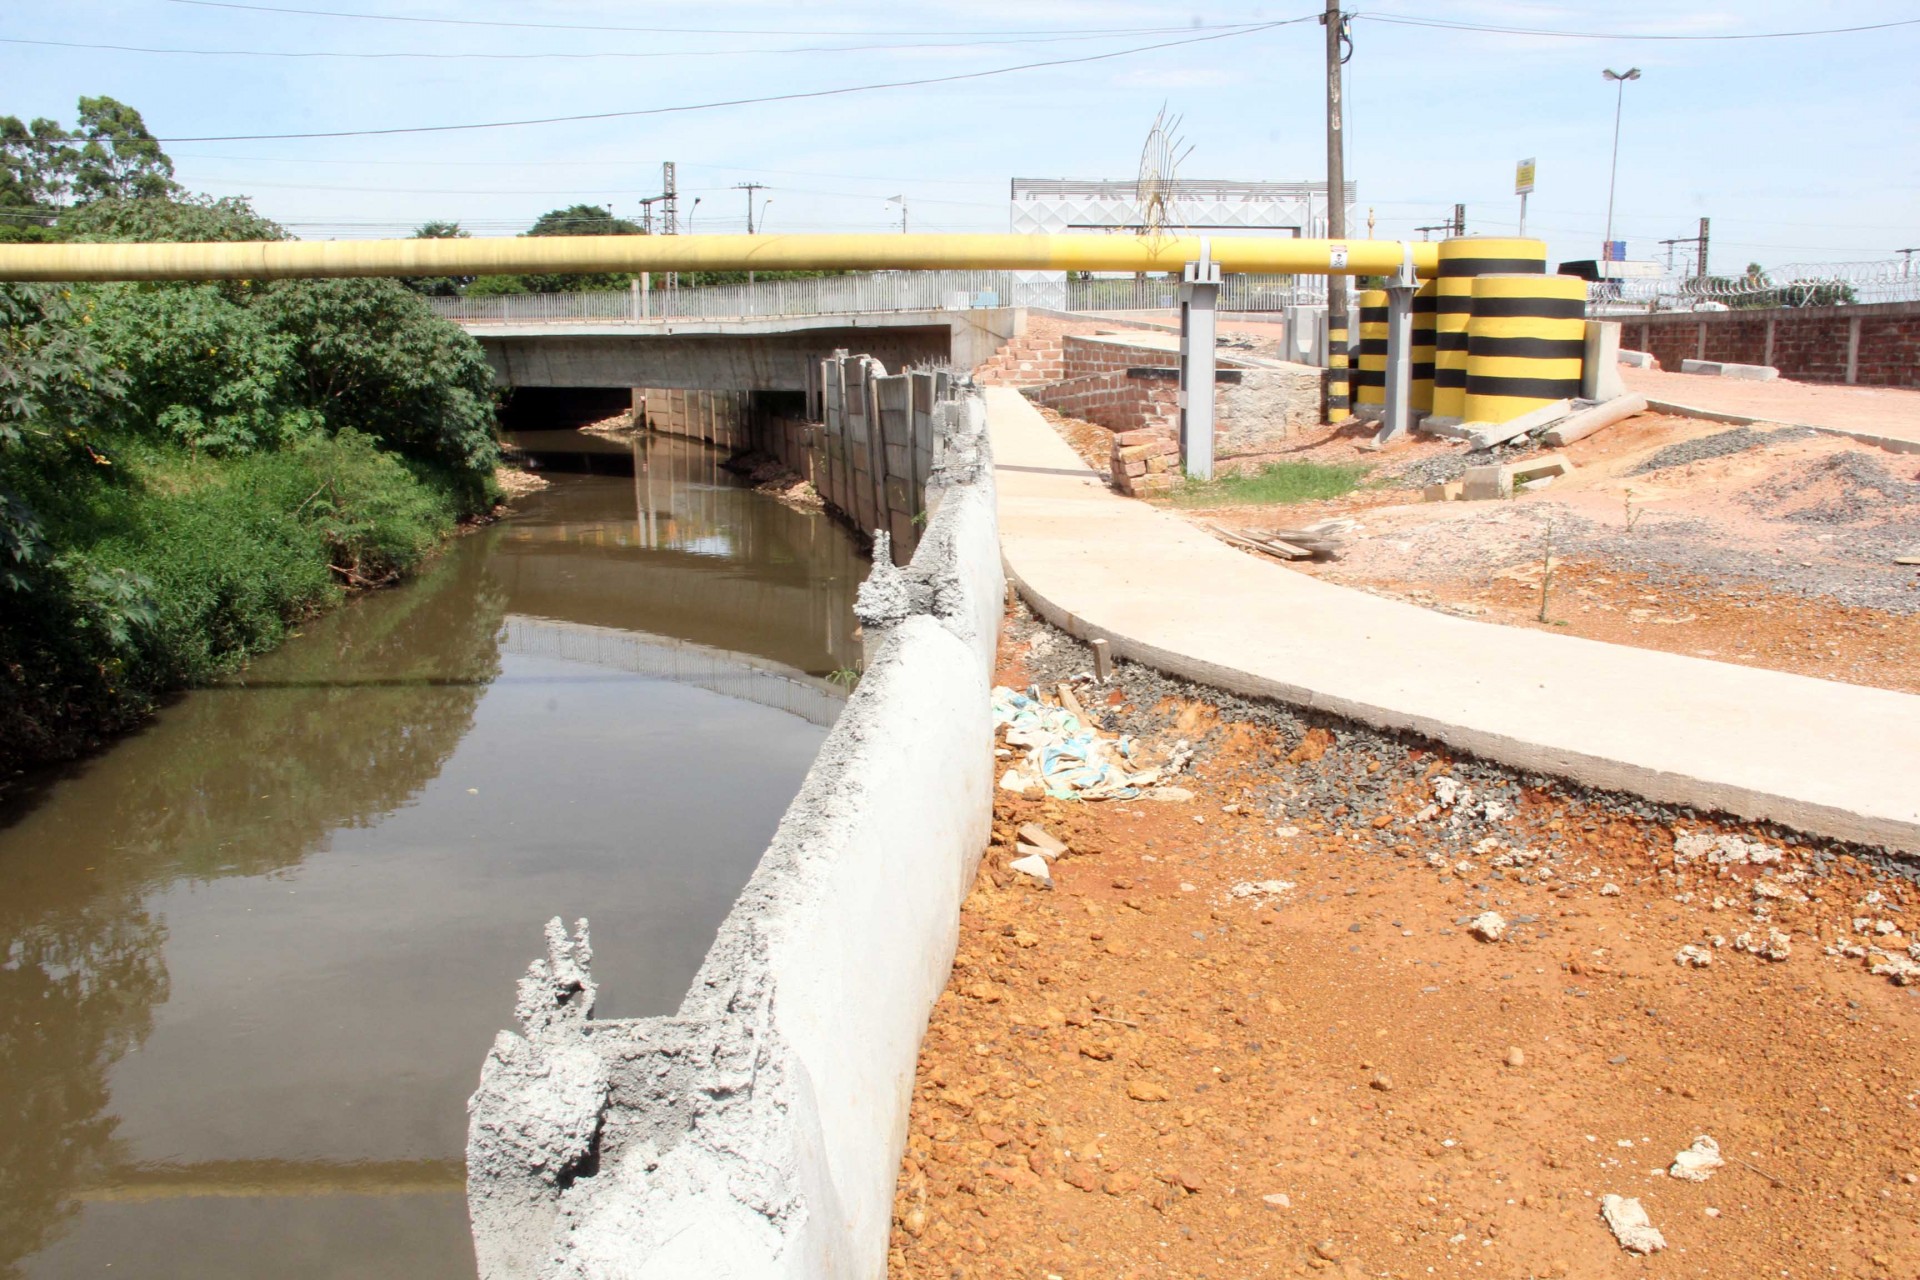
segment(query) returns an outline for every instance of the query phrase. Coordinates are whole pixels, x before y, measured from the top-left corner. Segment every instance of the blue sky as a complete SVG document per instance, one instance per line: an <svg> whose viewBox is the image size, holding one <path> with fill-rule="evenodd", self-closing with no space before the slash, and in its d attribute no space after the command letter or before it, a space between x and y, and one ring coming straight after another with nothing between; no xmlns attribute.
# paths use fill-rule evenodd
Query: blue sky
<svg viewBox="0 0 1920 1280"><path fill-rule="evenodd" d="M768 231L881 230L899 226L894 194L906 196L913 230L1006 230L1009 177L1132 178L1146 131L1162 103L1184 117L1184 177L1288 180L1324 175L1321 28L1312 21L1115 58L948 84L669 115L475 131L332 139L170 143L182 182L213 194L242 194L308 239L400 233L427 218L457 219L482 234L512 234L545 209L584 200L637 216L637 199L658 189L661 160L678 162L683 214L697 195L696 231L743 231L746 180L766 183ZM1558 258L1594 257L1603 230L1615 92L1601 68L1643 68L1626 90L1615 226L1639 258L1713 217L1713 267L1885 258L1920 241L1920 27L1787 40L1694 43L1558 39L1402 26L1360 18L1349 73L1349 177L1359 183L1358 235L1371 208L1381 237L1405 237L1466 201L1469 232L1514 230L1513 162L1529 155L1540 165L1528 223ZM500 22L713 29L713 33L513 29L269 13L166 0L12 0L0 10L0 37L178 49L405 54L593 54L588 58L455 59L197 56L0 42L0 113L71 119L78 95L106 93L138 107L161 138L388 128L628 110L968 72L1209 36L1217 25L1302 17L1313 1L1168 5L1117 0L969 0L965 3L668 4L642 0L259 0L271 7ZM1479 0L1372 0L1361 12L1566 30L1699 35L1851 25L1920 17L1917 3L1654 0L1556 4ZM1086 36L1122 27L1159 33Z"/></svg>

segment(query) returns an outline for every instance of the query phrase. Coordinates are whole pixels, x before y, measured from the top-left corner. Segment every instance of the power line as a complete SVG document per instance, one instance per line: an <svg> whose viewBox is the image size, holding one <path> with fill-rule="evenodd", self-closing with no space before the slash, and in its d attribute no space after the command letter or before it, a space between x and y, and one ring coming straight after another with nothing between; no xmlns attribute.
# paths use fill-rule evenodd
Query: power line
<svg viewBox="0 0 1920 1280"><path fill-rule="evenodd" d="M961 49L1118 38L1103 34L1021 36L935 42L689 50L550 52L476 52L218 49L144 46L7 37L0 37L0 43L30 46L138 54L312 60L419 60L442 61L477 60L500 61L701 58L937 49ZM1176 27L1128 34L1183 32L1192 28ZM1234 29L1257 25L1234 23Z"/></svg>
<svg viewBox="0 0 1920 1280"><path fill-rule="evenodd" d="M530 30L728 35L822 36L832 35L945 36L1004 35L1004 31L953 30L913 30L879 31L868 29L754 29L654 26L623 26L429 17L258 5L225 0L166 0L173 4L291 16L304 16L411 24ZM1195 24L1182 27L1078 28L1035 29L1023 35L1138 35L1190 30L1213 30L1246 24Z"/></svg>
<svg viewBox="0 0 1920 1280"><path fill-rule="evenodd" d="M177 143L280 141L444 133L634 118L815 99L859 93L969 81L1032 70L1090 63L1166 49L1233 38L1312 20L1312 16L1236 28L1230 31L1100 53L948 75L683 105L527 119L445 125L241 135L205 135L150 139L108 135L93 137L69 134L53 135L38 141L127 141ZM170 0L176 3L213 3L213 0Z"/></svg>
<svg viewBox="0 0 1920 1280"><path fill-rule="evenodd" d="M1667 34L1567 31L1371 13L1358 13L1351 16L1364 20L1388 24L1485 33L1578 39L1671 42L1710 42L1778 39L1857 33L1920 25L1920 17L1854 26L1774 32L1701 34Z"/></svg>

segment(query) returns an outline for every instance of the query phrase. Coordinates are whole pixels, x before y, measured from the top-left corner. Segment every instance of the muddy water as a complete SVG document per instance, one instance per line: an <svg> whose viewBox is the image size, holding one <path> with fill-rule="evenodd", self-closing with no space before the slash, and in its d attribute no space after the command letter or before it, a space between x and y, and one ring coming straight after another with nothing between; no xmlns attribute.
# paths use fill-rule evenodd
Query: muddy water
<svg viewBox="0 0 1920 1280"><path fill-rule="evenodd" d="M339 609L237 678L178 700L142 733L17 795L0 813L0 1277L471 1277L463 1197L464 1101L548 915L591 916L607 1015L670 1011L805 771L838 704L826 674L855 662L849 604L863 566L842 530L738 487L701 446L655 440L634 456L617 447L523 503L519 517L458 541L419 581ZM556 467L578 437L531 440Z"/></svg>

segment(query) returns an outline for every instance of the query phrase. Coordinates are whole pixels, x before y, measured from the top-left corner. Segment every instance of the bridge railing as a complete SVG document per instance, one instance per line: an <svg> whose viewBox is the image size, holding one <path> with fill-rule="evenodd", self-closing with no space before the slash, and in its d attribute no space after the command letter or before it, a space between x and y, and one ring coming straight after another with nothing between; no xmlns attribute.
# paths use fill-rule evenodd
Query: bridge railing
<svg viewBox="0 0 1920 1280"><path fill-rule="evenodd" d="M1161 277L1071 277L1066 273L994 271L907 272L899 271L684 288L634 286L626 290L427 299L436 313L466 323L648 322L675 319L742 319L1021 306L1074 311L1166 310L1178 307L1180 283ZM1217 306L1228 311L1279 311L1290 305L1325 301L1325 279L1284 275L1228 275Z"/></svg>

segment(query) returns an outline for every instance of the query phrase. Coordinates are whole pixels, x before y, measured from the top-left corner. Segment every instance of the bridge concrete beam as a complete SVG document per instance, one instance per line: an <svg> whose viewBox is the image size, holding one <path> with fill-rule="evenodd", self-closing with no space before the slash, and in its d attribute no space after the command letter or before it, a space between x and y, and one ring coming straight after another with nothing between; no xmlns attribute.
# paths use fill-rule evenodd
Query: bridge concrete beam
<svg viewBox="0 0 1920 1280"><path fill-rule="evenodd" d="M462 326L482 344L501 386L528 387L644 386L696 390L805 390L817 361L839 347L875 357L891 371L926 362L947 362L967 370L978 365L1024 329L1026 312L1019 307L843 316L704 320L467 323Z"/></svg>

